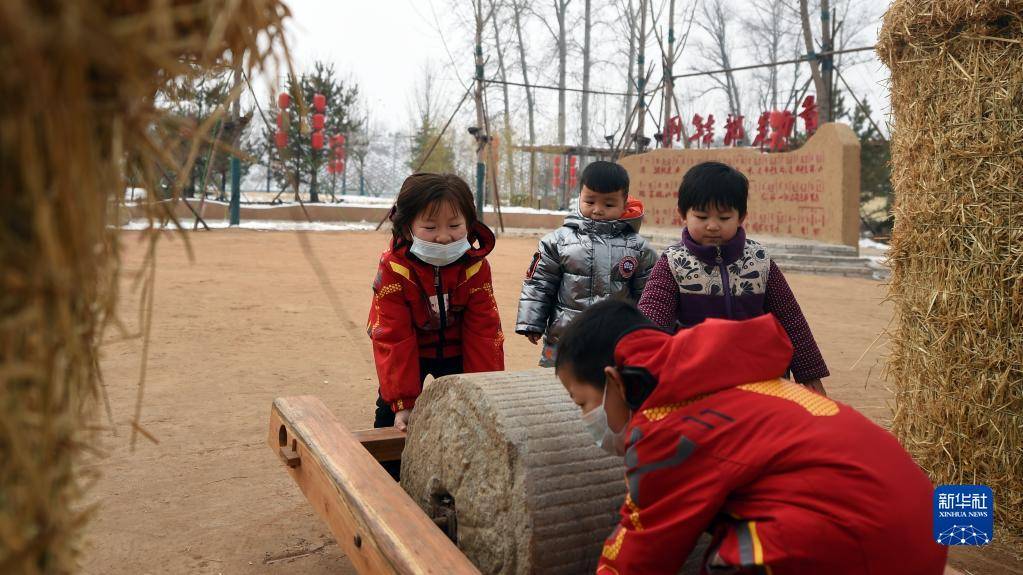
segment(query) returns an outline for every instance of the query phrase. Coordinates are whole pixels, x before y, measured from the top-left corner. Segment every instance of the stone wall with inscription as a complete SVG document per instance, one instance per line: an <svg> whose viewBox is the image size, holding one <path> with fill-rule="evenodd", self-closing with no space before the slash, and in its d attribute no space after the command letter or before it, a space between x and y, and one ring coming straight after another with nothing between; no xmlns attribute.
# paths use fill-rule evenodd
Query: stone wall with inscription
<svg viewBox="0 0 1023 575"><path fill-rule="evenodd" d="M630 174L630 195L643 201L646 212L644 227L669 228L682 226L677 211L677 194L683 175L692 166L705 161L718 161L733 165L750 179L750 193L745 226L750 237L767 236L800 238L829 243L857 246L859 235L859 142L853 131L846 124L830 123L822 126L802 147L789 152L768 154L752 148L662 149L623 158L620 162Z"/></svg>

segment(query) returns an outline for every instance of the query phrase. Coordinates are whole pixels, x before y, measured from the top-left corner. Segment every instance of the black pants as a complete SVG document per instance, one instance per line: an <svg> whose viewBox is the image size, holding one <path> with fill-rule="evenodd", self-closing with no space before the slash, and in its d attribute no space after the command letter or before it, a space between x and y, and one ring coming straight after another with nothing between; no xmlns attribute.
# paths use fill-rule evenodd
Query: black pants
<svg viewBox="0 0 1023 575"><path fill-rule="evenodd" d="M424 358L419 359L421 390L422 385L428 375L438 378L443 376L462 373L463 369L462 356L436 359ZM392 410L390 404L382 399L378 388L378 397L376 404L374 427L377 428L394 426L395 414ZM381 464L396 481L400 478L400 461L389 461Z"/></svg>

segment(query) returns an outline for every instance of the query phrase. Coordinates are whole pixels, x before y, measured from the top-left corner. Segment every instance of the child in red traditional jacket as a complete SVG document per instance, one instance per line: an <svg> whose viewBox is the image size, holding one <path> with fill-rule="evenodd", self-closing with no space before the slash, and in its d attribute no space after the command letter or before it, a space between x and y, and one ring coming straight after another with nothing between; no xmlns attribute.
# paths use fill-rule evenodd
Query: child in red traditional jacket
<svg viewBox="0 0 1023 575"><path fill-rule="evenodd" d="M714 537L701 561L700 573L799 575L942 575L947 549L931 539L933 484L892 435L848 406L779 377L786 371L794 350L781 324L771 313L743 321L711 319L672 335L650 323L631 303L610 300L590 307L569 326L560 341L556 373L582 411L584 423L600 447L624 454L628 492L618 526L605 542L597 575L678 573L704 530Z"/></svg>
<svg viewBox="0 0 1023 575"><path fill-rule="evenodd" d="M485 258L494 248L495 236L477 217L472 194L467 184L456 175L419 173L406 178L390 214L393 235L389 249L382 254L373 288L374 294L367 327L372 343L379 384L374 427L394 427L405 431L413 407L427 375L438 377L452 374L504 370L503 335L493 290L490 265Z"/></svg>

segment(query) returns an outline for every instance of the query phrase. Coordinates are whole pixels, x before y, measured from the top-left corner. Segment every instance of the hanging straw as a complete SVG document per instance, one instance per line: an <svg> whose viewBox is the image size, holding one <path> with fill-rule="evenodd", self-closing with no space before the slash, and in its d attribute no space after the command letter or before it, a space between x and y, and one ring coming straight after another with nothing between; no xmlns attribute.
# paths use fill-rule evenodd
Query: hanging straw
<svg viewBox="0 0 1023 575"><path fill-rule="evenodd" d="M75 570L77 537L88 515L79 502L88 479L80 469L91 447L100 382L98 347L104 328L113 321L118 282L119 254L115 224L129 173L147 190L146 213L151 221L167 217L157 202L162 173L188 173L194 152L183 167L169 154L190 138L158 109L157 96L174 78L243 57L247 71L262 67L282 41L287 8L277 0L239 0L63 1L5 0L0 3L0 213L0 497L0 573L59 573ZM182 181L165 193L177 197ZM151 230L147 237L152 246L159 233Z"/></svg>

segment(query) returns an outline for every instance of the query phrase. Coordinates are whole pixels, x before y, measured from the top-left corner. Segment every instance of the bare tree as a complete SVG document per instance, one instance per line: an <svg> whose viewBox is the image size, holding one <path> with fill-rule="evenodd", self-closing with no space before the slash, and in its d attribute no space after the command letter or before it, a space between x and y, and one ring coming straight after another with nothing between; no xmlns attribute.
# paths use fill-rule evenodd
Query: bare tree
<svg viewBox="0 0 1023 575"><path fill-rule="evenodd" d="M676 57L675 48L675 35L674 31L675 21L675 0L670 0L669 9L668 40L667 48L665 49L663 40L659 38L659 44L661 48L664 91L663 98L664 120L662 134L663 147L670 148L672 143L672 139L668 129L672 116L672 105L674 85L673 76L673 68Z"/></svg>
<svg viewBox="0 0 1023 575"><path fill-rule="evenodd" d="M870 42L860 37L871 25L866 8L869 4L861 0L798 0L798 15L801 22L803 42L807 54L823 54L809 60L812 76L816 91L821 121L834 121L836 112L834 95L838 90L840 72L836 73L836 69L864 61L865 55L843 56L832 52L844 50L852 42ZM819 9L819 24L811 17L811 13ZM815 40L815 31L819 40Z"/></svg>
<svg viewBox="0 0 1023 575"><path fill-rule="evenodd" d="M645 138L644 133L646 114L646 81L648 77L646 73L645 57L647 38L647 4L649 0L640 0L640 24L638 38L637 70L639 74L637 84L638 108L636 112L637 122L637 129L635 135L636 150L641 153L645 146Z"/></svg>
<svg viewBox="0 0 1023 575"><path fill-rule="evenodd" d="M734 52L729 33L733 19L733 11L726 0L705 0L702 9L703 18L696 23L707 35L707 42L700 47L700 52L704 59L714 67L725 71L711 76L712 81L727 95L728 113L734 116L743 116L742 105L735 75L731 70L733 66L732 56Z"/></svg>
<svg viewBox="0 0 1023 575"><path fill-rule="evenodd" d="M486 202L485 183L483 172L486 161L486 139L478 137L488 123L486 118L485 103L484 60L482 48L484 31L488 21L492 15L492 11L484 12L483 0L472 0L474 15L476 87L475 91L477 142L476 148L477 152L476 180L477 206L478 215L482 216L483 207Z"/></svg>
<svg viewBox="0 0 1023 575"><path fill-rule="evenodd" d="M830 88L830 82L825 81L822 71L821 63L815 58L810 58L811 75L816 89L817 99L820 111L820 118L822 123L831 121L831 101L829 96ZM811 27L808 4L808 0L799 0L799 7L804 44L807 54L815 54L815 47ZM828 0L822 0L822 15L828 8ZM825 26L829 31L831 26Z"/></svg>
<svg viewBox="0 0 1023 575"><path fill-rule="evenodd" d="M694 19L697 3L693 2L688 14L681 23L682 35L678 40L677 47L675 31L676 0L670 0L668 9L669 13L669 22L666 36L658 33L657 26L653 26L661 53L663 94L662 99L663 137L662 141L664 147L668 148L672 147L672 141L667 128L673 116L678 113L677 98L675 93L674 72L674 66L688 41ZM684 122L681 131L682 138L687 135ZM688 148L688 139L683 139L684 146Z"/></svg>
<svg viewBox="0 0 1023 575"><path fill-rule="evenodd" d="M873 41L873 27L877 17L872 18L868 9L869 4L861 0L829 0L831 29L829 43L831 50L839 52L853 45L857 46L870 45ZM832 94L838 94L842 68L869 61L871 57L861 52L849 54L835 54L829 58L829 73L833 72L830 85ZM840 111L836 108L838 104L833 96L830 104L832 121ZM862 108L860 111L870 116L870 111ZM852 94L854 101L859 99ZM847 84L847 89L851 90Z"/></svg>
<svg viewBox="0 0 1023 575"><path fill-rule="evenodd" d="M571 0L553 0L553 5L558 26L558 30L555 39L557 45L558 63L558 105L557 138L559 145L564 145L566 141L566 89L568 40L566 28L568 9Z"/></svg>
<svg viewBox="0 0 1023 575"><path fill-rule="evenodd" d="M505 62L505 46L501 38L501 29L505 22L501 20L501 10L504 6L504 2L498 2L494 0L490 0L491 21L494 35L494 44L498 65L498 76L502 82L503 112L503 135L501 139L505 156L505 172L507 184L508 194L513 194L515 189L515 171L513 167L513 160L511 114L507 68Z"/></svg>
<svg viewBox="0 0 1023 575"><path fill-rule="evenodd" d="M798 33L798 21L789 6L786 0L757 0L748 4L751 10L743 21L749 32L749 47L758 62L775 62L785 59L789 56L789 50ZM755 71L754 76L758 90L758 103L761 110L778 110L783 70L780 66L770 66ZM798 67L793 72L798 75Z"/></svg>
<svg viewBox="0 0 1023 575"><path fill-rule="evenodd" d="M534 14L538 16L539 20L550 33L555 46L555 51L558 63L557 68L558 104L557 127L557 143L564 146L566 139L566 92L568 45L568 34L567 30L568 8L572 0L552 0L553 13L556 26L551 25L547 16L540 11L534 10Z"/></svg>
<svg viewBox="0 0 1023 575"><path fill-rule="evenodd" d="M537 156L534 148L536 144L535 113L535 100L529 77L526 46L523 39L523 29L526 19L531 11L531 0L510 0L512 11L512 20L516 36L519 59L519 64L527 100L528 135L530 148L529 175L528 187L531 205L535 204L535 198L537 163Z"/></svg>
<svg viewBox="0 0 1023 575"><path fill-rule="evenodd" d="M584 0L584 40L582 54L582 84L583 93L581 98L580 123L580 146L585 147L589 144L590 91L590 75L592 62L591 57L591 41L592 19L591 0Z"/></svg>
<svg viewBox="0 0 1023 575"><path fill-rule="evenodd" d="M627 118L632 111L633 105L632 101L637 75L635 66L637 46L639 34L639 9L635 0L615 0L615 6L618 11L620 27L620 34L628 39L627 49L624 54L627 62L626 73L626 95L623 102L623 118Z"/></svg>

